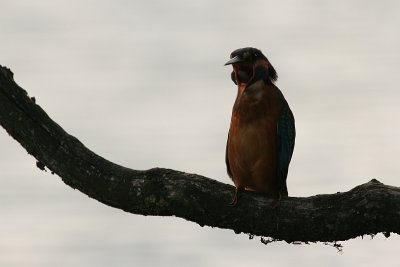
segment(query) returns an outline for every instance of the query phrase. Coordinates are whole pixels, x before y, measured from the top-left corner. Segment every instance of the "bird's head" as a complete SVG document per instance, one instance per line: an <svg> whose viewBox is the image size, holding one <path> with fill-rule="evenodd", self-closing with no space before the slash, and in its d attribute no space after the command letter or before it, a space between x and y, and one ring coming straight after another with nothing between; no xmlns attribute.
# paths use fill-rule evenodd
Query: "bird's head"
<svg viewBox="0 0 400 267"><path fill-rule="evenodd" d="M242 86L246 87L255 82L262 79L265 82L275 82L278 76L275 70L268 60L261 51L255 48L249 47L241 48L236 50L231 53L229 61L224 64L227 65L233 64L233 71L231 77L234 83Z"/></svg>

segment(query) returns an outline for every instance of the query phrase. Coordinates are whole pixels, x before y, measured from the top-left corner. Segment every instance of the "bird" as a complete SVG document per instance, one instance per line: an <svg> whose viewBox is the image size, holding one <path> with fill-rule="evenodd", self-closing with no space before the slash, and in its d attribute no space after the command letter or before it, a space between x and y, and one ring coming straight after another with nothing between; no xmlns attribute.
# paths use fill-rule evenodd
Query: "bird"
<svg viewBox="0 0 400 267"><path fill-rule="evenodd" d="M225 158L228 175L232 180L236 188L231 204L236 207L240 192L248 190L267 194L275 199L271 204L274 208L279 205L282 196L288 196L287 179L289 164L292 158L295 142L296 133L294 116L286 100L281 91L275 84L278 76L276 71L267 58L260 50L252 47L245 47L233 51L225 65L233 65L233 70L230 77L237 86L237 95L233 107L227 141Z"/></svg>

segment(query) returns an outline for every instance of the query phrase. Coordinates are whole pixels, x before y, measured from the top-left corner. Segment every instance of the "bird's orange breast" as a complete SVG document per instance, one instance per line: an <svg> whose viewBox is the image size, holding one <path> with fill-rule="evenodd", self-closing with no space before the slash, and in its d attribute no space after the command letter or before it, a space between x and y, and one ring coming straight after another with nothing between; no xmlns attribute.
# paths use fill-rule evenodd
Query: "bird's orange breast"
<svg viewBox="0 0 400 267"><path fill-rule="evenodd" d="M277 91L273 85L266 85L263 81L259 81L244 90L240 85L236 101L233 109L229 133L228 146L228 156L233 180L237 188L245 188L261 192L276 193L277 189L277 131L277 124L280 108Z"/></svg>

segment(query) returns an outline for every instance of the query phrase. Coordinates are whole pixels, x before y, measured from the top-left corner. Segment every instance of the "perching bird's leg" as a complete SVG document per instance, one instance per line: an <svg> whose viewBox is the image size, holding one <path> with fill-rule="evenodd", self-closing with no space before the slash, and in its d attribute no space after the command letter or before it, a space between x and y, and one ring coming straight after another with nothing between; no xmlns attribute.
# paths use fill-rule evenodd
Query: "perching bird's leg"
<svg viewBox="0 0 400 267"><path fill-rule="evenodd" d="M279 191L277 198L273 200L273 202L271 204L271 208L273 209L277 208L280 204L282 197L282 195Z"/></svg>
<svg viewBox="0 0 400 267"><path fill-rule="evenodd" d="M236 206L238 202L239 196L240 191L242 191L242 188L240 187L236 187L235 193L232 200L230 204L232 206Z"/></svg>

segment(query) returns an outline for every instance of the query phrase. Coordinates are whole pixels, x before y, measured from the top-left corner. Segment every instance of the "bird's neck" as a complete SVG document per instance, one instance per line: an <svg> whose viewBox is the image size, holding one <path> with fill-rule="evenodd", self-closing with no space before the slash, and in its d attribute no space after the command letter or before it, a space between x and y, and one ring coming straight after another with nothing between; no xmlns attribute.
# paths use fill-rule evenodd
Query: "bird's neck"
<svg viewBox="0 0 400 267"><path fill-rule="evenodd" d="M268 97L269 91L268 84L265 84L263 80L259 80L249 85L238 85L238 92L236 100L233 109L233 116L238 117L242 120L254 119L261 114L260 111L264 109L265 103Z"/></svg>

